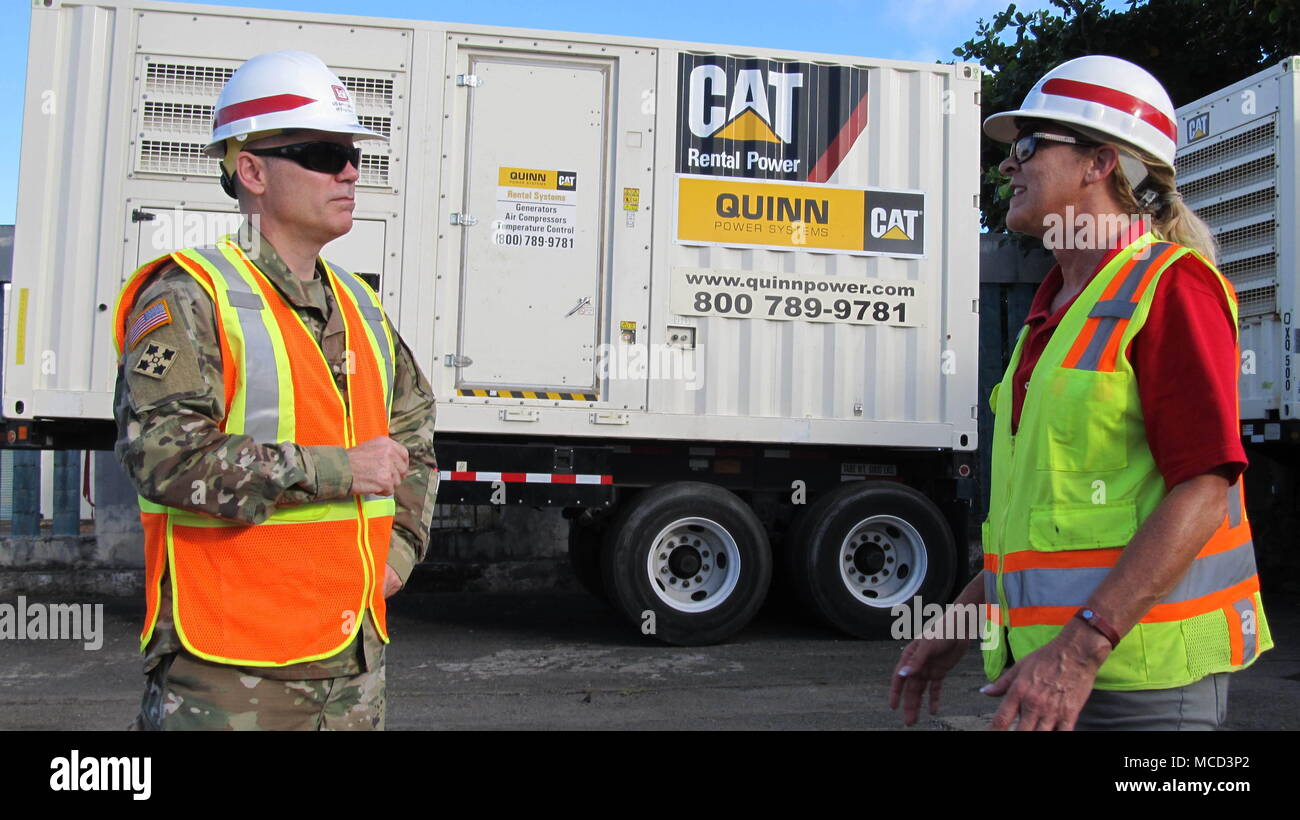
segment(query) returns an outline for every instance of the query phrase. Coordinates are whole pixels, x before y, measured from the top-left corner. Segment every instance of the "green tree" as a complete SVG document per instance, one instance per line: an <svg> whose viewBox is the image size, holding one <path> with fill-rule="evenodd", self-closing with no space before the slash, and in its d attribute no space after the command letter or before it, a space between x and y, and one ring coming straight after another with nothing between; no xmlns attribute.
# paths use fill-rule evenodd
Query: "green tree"
<svg viewBox="0 0 1300 820"><path fill-rule="evenodd" d="M987 70L983 82L982 104L985 115L1017 108L1039 77L1058 64L1086 54L1106 54L1130 60L1152 72L1165 85L1176 107L1183 105L1300 52L1300 0L1126 0L1128 8L1121 11L1106 8L1101 0L1051 0L1054 9L1023 14L1014 3L988 21L979 20L975 37L953 50L956 57L981 64ZM1005 232L1005 181L996 171L1008 148L983 137L981 156L985 171L980 189L984 224L991 230Z"/></svg>

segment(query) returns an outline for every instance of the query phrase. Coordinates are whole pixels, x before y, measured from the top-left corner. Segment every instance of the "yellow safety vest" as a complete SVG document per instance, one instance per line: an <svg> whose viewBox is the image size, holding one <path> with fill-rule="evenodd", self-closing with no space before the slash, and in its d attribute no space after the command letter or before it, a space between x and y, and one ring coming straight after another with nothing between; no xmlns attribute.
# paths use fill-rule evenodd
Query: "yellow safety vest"
<svg viewBox="0 0 1300 820"><path fill-rule="evenodd" d="M1194 250L1157 240L1148 232L1120 252L1096 275L1067 312L1035 366L1017 432L1011 433L1011 388L1027 332L1023 330L1003 379L990 397L995 415L989 519L983 525L986 613L994 639L984 656L986 674L993 681L1004 671L1008 647L1020 659L1052 640L1113 568L1127 544L1168 493L1146 440L1141 404L1133 369L1124 352L1146 321L1159 278L1174 261ZM1174 589L1123 638L1099 670L1094 687L1112 690L1160 689L1187 685L1209 674L1246 667L1272 645L1261 602L1241 479L1228 490L1228 514ZM1235 322L1238 310L1232 288L1216 270Z"/></svg>

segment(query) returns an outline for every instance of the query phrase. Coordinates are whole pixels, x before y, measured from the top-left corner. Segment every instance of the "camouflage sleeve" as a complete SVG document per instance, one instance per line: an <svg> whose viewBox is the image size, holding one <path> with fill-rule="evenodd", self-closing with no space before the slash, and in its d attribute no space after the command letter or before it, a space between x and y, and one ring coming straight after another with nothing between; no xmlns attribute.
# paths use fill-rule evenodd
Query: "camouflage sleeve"
<svg viewBox="0 0 1300 820"><path fill-rule="evenodd" d="M415 565L421 562L427 553L430 529L438 484L438 468L434 451L435 400L430 386L407 346L394 331L397 352L389 436L406 447L409 454L409 472L395 492L396 509L393 533L387 562L405 585Z"/></svg>
<svg viewBox="0 0 1300 820"><path fill-rule="evenodd" d="M157 275L139 292L130 321L160 302L169 321L144 334L120 359L114 410L118 431L115 453L141 496L156 503L250 524L262 523L277 506L348 496L352 478L345 451L339 447L304 447L288 442L262 446L246 435L227 435L218 427L225 411L223 374L212 304L205 290L188 274L173 265Z"/></svg>

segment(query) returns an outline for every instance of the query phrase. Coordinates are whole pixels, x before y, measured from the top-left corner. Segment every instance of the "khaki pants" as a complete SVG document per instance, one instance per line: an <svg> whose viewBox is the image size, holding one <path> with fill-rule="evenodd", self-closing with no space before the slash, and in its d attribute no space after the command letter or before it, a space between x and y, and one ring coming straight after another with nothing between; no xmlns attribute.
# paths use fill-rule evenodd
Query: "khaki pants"
<svg viewBox="0 0 1300 820"><path fill-rule="evenodd" d="M377 670L352 676L309 680L276 680L252 676L238 668L205 662L183 653L166 657L148 674L141 710L131 730L383 730L385 717L385 667L382 656Z"/></svg>
<svg viewBox="0 0 1300 820"><path fill-rule="evenodd" d="M1081 731L1215 731L1226 721L1229 673L1220 673L1208 676L1190 685L1171 689L1135 691L1131 692L1094 690L1076 721L1075 729Z"/></svg>

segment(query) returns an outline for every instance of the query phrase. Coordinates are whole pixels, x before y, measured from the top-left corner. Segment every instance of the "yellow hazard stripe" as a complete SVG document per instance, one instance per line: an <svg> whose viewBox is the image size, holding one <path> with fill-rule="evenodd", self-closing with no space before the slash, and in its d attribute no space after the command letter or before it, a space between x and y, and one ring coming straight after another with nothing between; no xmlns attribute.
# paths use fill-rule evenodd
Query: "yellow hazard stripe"
<svg viewBox="0 0 1300 820"><path fill-rule="evenodd" d="M483 389L458 389L456 394L463 396L485 398L510 398L544 400L585 401L599 401L599 395L594 393L577 393L545 392L501 389L491 391Z"/></svg>

